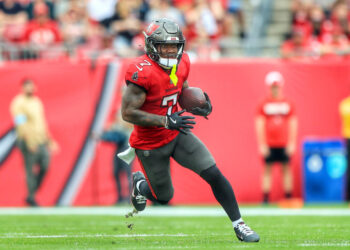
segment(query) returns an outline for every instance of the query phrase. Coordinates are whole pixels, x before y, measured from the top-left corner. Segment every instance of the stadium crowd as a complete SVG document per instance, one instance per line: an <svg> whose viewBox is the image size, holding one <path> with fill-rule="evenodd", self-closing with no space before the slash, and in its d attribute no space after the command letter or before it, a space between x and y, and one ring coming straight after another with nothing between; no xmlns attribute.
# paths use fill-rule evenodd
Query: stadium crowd
<svg viewBox="0 0 350 250"><path fill-rule="evenodd" d="M349 55L350 47L349 41L350 35L350 18L349 11L350 1L346 0L293 0L291 8L292 14L291 32L287 36L289 39L285 41L281 48L281 56L284 58L299 58L303 57L324 58L330 58Z"/></svg>
<svg viewBox="0 0 350 250"><path fill-rule="evenodd" d="M238 32L243 39L245 35L243 17L241 10L241 0L236 0L1 0L0 5L0 29L1 55L3 60L11 60L33 58L45 58L65 56L92 57L135 56L143 52L143 37L142 32L153 19L161 17L168 17L177 22L185 32L187 40L187 50L205 58L217 56L219 52L218 42L219 37L232 35L232 25L236 16L240 28Z"/></svg>
<svg viewBox="0 0 350 250"><path fill-rule="evenodd" d="M143 36L142 32L154 18L167 17L172 19L179 24L184 31L186 39L186 50L191 54L191 58L212 59L219 58L223 51L220 45L221 39L231 37L236 33L242 39L247 37L247 26L245 22L242 8L243 0L0 0L0 60L10 60L40 58L53 58L68 57L89 58L132 57L143 53ZM282 58L302 58L309 57L316 58L347 56L350 51L349 0L291 0L291 30L286 32L286 40L282 43L280 53Z"/></svg>

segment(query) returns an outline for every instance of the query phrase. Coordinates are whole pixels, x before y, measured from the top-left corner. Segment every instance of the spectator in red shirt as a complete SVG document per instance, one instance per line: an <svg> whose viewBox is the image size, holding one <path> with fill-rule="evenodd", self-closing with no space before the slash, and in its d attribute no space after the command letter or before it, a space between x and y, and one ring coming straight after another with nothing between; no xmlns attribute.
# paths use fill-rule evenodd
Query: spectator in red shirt
<svg viewBox="0 0 350 250"><path fill-rule="evenodd" d="M44 4L37 4L34 9L35 18L27 24L26 30L24 38L24 41L34 46L45 48L51 45L53 45L61 41L61 38L57 23L49 18L48 13L48 7Z"/></svg>
<svg viewBox="0 0 350 250"><path fill-rule="evenodd" d="M49 12L48 8L45 4L41 3L40 4L36 4L34 9L35 17L32 21L28 22L25 31L23 41L26 45L26 48L24 49L22 57L25 58L40 58L57 57L62 54L62 50L58 48L60 48L61 37L57 23L49 18Z"/></svg>
<svg viewBox="0 0 350 250"><path fill-rule="evenodd" d="M268 203L271 186L271 168L274 163L282 163L284 189L286 198L291 198L292 188L292 173L289 165L290 159L294 152L296 147L297 121L294 108L290 101L283 96L282 89L284 82L283 76L278 72L274 72L267 73L265 80L265 82L269 89L269 94L265 99L258 107L257 114L255 122L258 142L259 150L260 153L264 159L265 164L263 173L262 188L264 196L263 199L264 203Z"/></svg>

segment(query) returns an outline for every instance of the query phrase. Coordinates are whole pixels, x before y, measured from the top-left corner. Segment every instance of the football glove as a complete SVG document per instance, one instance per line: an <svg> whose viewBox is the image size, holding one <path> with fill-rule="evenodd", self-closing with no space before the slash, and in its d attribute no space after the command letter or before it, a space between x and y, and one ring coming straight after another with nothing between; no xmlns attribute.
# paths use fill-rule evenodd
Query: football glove
<svg viewBox="0 0 350 250"><path fill-rule="evenodd" d="M166 115L165 128L172 130L177 130L181 132L182 133L186 134L188 133L184 130L187 129L191 129L194 127L190 124L196 124L196 122L192 119L195 119L195 117L191 116L180 116L187 110L183 110L174 113L170 115Z"/></svg>
<svg viewBox="0 0 350 250"><path fill-rule="evenodd" d="M207 94L207 93L204 92L205 97L207 102L206 103L204 108L195 107L189 112L195 115L197 115L205 117L207 119L208 119L207 117L212 111L212 105L210 100Z"/></svg>

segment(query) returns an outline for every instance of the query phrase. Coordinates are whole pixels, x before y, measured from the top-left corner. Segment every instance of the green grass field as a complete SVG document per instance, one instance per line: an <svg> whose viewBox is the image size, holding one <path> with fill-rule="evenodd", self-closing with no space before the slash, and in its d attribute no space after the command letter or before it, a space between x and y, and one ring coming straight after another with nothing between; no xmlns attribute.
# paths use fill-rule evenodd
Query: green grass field
<svg viewBox="0 0 350 250"><path fill-rule="evenodd" d="M189 214L185 216L169 216L163 214L159 216L153 215L161 212L154 208L154 214L141 213L129 218L121 215L110 215L114 211L112 207L105 216L104 211L88 214L84 213L79 215L79 211L75 214L63 212L63 213L40 212L40 210L26 210L22 213L0 213L0 249L181 249L185 248L204 249L227 249L231 248L258 249L350 249L350 212L344 215L328 216L324 214L306 215L276 215L274 210L262 216L256 215L244 216L245 221L260 234L262 240L258 243L245 243L239 242L234 234L230 221L224 216L193 216ZM259 211L269 211L270 208L259 208L256 212L247 214L259 213ZM170 215L177 209L171 207L166 209ZM340 208L346 212L350 207ZM125 211L118 210L116 214L120 214ZM202 208L190 208L196 211ZM329 208L328 213L333 210Z"/></svg>

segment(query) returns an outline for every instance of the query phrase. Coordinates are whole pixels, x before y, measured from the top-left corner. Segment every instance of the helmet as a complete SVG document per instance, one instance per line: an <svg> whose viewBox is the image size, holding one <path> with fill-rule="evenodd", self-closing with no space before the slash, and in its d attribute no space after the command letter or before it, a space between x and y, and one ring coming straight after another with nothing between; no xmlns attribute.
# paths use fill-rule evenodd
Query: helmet
<svg viewBox="0 0 350 250"><path fill-rule="evenodd" d="M164 18L160 18L162 19L157 19L153 21L148 27L146 32L144 32L145 38L145 49L146 53L152 60L156 62L161 66L165 68L170 68L180 62L184 49L185 39L180 28L178 24L171 20ZM156 47L160 44L177 44L177 52L176 59L166 58L162 58Z"/></svg>
<svg viewBox="0 0 350 250"><path fill-rule="evenodd" d="M284 84L284 79L281 73L277 71L272 71L268 73L265 78L265 84L268 86L272 86L276 85L279 86L283 86Z"/></svg>

